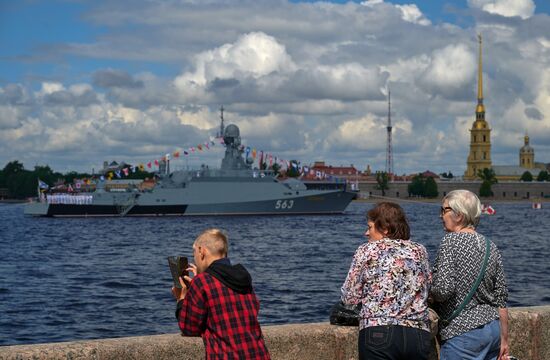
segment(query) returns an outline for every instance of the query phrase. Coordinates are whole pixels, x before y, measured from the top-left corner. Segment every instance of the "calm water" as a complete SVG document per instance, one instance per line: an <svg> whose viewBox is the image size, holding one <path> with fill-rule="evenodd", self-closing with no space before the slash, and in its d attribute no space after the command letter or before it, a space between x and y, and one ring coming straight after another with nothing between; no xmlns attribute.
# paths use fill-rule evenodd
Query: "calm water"
<svg viewBox="0 0 550 360"><path fill-rule="evenodd" d="M178 331L174 316L175 302L170 294L171 280L165 256L178 254L191 256L191 246L195 237L205 228L221 227L230 233L230 257L234 263L242 262L252 274L256 291L261 301L260 321L265 324L327 321L330 307L336 301L354 251L364 241L365 213L372 205L367 203L352 203L345 214L337 216L142 218L60 219L24 217L22 205L0 205L0 345L65 341L69 340L173 333ZM509 305L524 306L550 304L550 294L548 278L550 251L548 236L550 232L550 203L541 210L532 210L529 203L517 204L496 204L497 215L483 218L479 230L493 239L502 251L510 293ZM438 244L443 233L438 216L439 204L403 204L410 219L413 239L425 245L433 261Z"/></svg>

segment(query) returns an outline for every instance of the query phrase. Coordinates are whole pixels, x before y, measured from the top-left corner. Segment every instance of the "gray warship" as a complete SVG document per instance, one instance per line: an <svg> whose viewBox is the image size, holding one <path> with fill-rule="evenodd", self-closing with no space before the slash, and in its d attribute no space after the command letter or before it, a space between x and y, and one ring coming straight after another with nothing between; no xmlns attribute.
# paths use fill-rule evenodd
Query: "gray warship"
<svg viewBox="0 0 550 360"><path fill-rule="evenodd" d="M183 170L171 172L167 169L163 174L159 174L159 179L153 189L141 191L136 188L125 191L110 191L100 184L95 191L86 196L84 201L71 199L69 194L63 202L40 201L28 203L24 211L26 215L54 217L76 216L80 217L95 216L166 216L225 215L318 214L329 214L342 213L355 196L356 192L348 191L345 182L315 181L306 182L293 178L279 179L274 172L252 168L252 158L244 159L239 128L232 124L224 128L222 115L221 133L226 146L220 169L210 169L204 166L198 171Z"/></svg>

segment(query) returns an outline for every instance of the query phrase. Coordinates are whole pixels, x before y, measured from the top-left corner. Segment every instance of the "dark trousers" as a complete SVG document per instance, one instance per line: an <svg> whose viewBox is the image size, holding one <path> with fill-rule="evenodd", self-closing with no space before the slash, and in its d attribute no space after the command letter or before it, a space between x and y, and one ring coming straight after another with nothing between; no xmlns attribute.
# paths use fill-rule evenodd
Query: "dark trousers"
<svg viewBox="0 0 550 360"><path fill-rule="evenodd" d="M431 343L431 334L427 331L421 330L416 328L392 325L386 326L376 326L363 329L359 332L359 360L366 360L377 359L392 360L427 360L430 351Z"/></svg>

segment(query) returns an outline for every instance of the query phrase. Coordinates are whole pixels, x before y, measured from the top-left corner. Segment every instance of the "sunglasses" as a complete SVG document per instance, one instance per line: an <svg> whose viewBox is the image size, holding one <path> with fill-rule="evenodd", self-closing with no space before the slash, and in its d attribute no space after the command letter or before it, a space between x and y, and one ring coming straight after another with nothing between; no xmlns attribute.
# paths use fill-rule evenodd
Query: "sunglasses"
<svg viewBox="0 0 550 360"><path fill-rule="evenodd" d="M440 214L443 215L450 211L452 211L454 210L450 207L441 207L440 210Z"/></svg>

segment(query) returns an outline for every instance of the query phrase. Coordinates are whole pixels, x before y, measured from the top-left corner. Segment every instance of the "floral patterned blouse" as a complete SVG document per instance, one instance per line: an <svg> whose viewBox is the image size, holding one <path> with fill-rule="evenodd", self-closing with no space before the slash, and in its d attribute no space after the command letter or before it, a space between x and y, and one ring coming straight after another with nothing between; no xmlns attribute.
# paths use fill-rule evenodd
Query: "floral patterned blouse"
<svg viewBox="0 0 550 360"><path fill-rule="evenodd" d="M398 325L417 328L429 331L428 307L427 301L431 279L427 252L424 246L409 240L400 240L385 238L380 240L368 242L359 246L352 260L351 266L346 279L341 289L342 293L342 301L346 304L362 304L359 329L363 329L368 327L384 325Z"/></svg>

